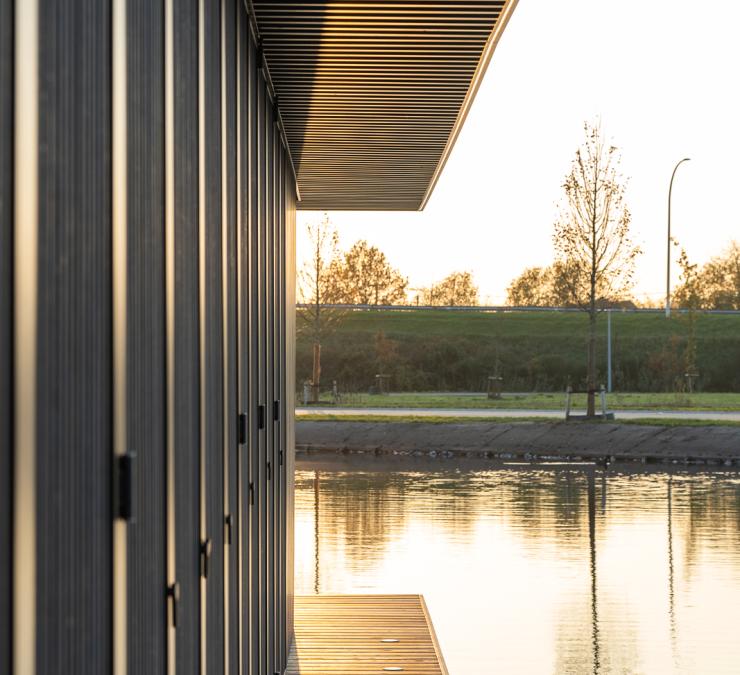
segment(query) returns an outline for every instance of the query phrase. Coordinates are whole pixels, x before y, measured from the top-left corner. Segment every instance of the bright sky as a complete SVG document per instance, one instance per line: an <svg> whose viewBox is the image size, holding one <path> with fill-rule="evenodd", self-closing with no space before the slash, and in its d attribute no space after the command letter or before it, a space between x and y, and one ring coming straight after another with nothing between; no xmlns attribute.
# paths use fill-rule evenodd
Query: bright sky
<svg viewBox="0 0 740 675"><path fill-rule="evenodd" d="M410 278L410 287L425 286L455 270L472 270L486 305L503 303L508 283L525 267L550 264L553 255L551 236L563 179L583 135L583 122L600 117L605 134L622 150L622 171L630 179L626 198L633 215L632 236L645 250L638 266L636 295L660 299L665 293L667 194L671 171L678 160L688 156L693 160L681 166L674 181L672 230L694 261L701 262L720 252L731 239L740 239L740 44L740 3L733 0L564 0L520 0L495 53L449 161L424 212L329 212L330 219L338 227L341 249L364 237L385 252L392 264ZM306 211L298 213L298 261L305 256L305 223L318 220L322 214Z"/></svg>

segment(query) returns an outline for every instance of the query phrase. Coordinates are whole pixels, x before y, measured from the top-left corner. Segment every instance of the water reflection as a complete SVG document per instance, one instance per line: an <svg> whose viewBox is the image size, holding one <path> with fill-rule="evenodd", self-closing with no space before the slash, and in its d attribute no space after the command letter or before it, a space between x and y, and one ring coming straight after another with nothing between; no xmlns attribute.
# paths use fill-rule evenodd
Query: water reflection
<svg viewBox="0 0 740 675"><path fill-rule="evenodd" d="M735 635L740 616L740 481L735 473L640 471L582 465L492 465L352 458L351 463L301 463L296 480L296 589L298 593L365 592L424 593L451 673L740 673L740 647Z"/></svg>

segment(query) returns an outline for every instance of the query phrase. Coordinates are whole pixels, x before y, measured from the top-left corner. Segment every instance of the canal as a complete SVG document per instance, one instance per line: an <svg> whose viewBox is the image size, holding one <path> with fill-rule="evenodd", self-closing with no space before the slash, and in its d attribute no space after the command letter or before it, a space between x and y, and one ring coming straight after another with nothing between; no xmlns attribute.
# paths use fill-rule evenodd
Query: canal
<svg viewBox="0 0 740 675"><path fill-rule="evenodd" d="M605 468L587 464L523 464L482 461L346 456L299 461L296 481L296 593L423 593L451 675L516 674L713 674L740 673L740 476L734 471L616 465Z"/></svg>

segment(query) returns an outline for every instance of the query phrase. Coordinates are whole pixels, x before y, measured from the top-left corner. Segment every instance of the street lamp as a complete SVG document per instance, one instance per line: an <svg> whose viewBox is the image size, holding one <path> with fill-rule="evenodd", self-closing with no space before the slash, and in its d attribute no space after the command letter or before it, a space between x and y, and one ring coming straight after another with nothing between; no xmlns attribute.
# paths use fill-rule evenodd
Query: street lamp
<svg viewBox="0 0 740 675"><path fill-rule="evenodd" d="M690 161L690 158L684 158L677 163L673 170L669 186L668 205L668 221L667 244L666 295L666 303L665 308L666 314L666 318L670 318L670 271L671 249L671 199L673 182L677 169L683 162Z"/></svg>

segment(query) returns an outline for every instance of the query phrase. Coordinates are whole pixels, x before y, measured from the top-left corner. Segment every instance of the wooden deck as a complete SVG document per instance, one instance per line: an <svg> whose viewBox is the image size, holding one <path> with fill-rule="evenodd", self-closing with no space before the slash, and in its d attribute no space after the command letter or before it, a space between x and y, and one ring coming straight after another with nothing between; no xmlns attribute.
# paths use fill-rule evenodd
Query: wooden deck
<svg viewBox="0 0 740 675"><path fill-rule="evenodd" d="M448 675L422 595L323 595L295 597L295 640L285 675L366 675L372 673L397 672L430 675Z"/></svg>

